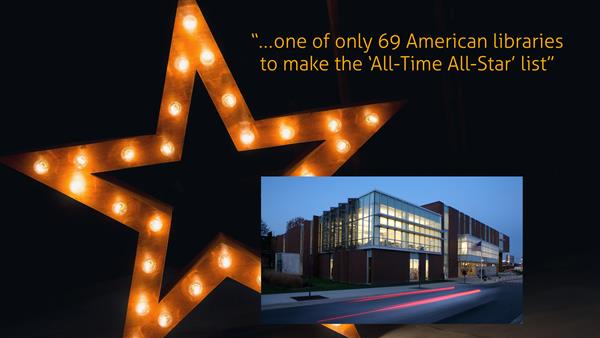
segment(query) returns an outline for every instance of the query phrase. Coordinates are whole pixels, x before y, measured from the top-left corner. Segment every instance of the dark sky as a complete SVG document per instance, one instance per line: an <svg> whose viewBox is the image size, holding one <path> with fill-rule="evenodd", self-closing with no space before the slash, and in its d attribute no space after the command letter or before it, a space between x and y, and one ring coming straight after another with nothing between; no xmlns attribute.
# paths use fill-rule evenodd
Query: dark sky
<svg viewBox="0 0 600 338"><path fill-rule="evenodd" d="M315 215L320 215L322 211L345 201L350 197L358 197L375 189L415 204L420 205L439 200L510 236L510 251L518 261L523 253L523 177L316 177L312 178L300 177L263 177L261 184L261 212L262 218L276 235L284 232L286 221L298 215L308 219Z"/></svg>

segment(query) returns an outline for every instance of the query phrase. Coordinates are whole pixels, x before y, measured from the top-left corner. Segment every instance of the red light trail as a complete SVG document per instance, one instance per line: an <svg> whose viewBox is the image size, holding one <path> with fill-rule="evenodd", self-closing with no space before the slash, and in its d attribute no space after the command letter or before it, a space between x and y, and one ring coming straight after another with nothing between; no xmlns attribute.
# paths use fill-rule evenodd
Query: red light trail
<svg viewBox="0 0 600 338"><path fill-rule="evenodd" d="M474 290L456 293L448 295L440 296L435 297L411 302L404 303L396 305L379 308L372 310L358 313L339 316L323 319L318 321L318 323L329 322L338 321L336 320L342 319L376 313L382 312L402 309L416 306L428 304L456 298L473 294L478 293L482 290L479 289Z"/></svg>
<svg viewBox="0 0 600 338"><path fill-rule="evenodd" d="M416 291L399 292L401 293L388 294L372 296L360 298L350 301L350 303L361 302L383 299L398 297L409 295L422 294L437 292L453 290L456 288L454 287L446 287L442 288L429 289Z"/></svg>

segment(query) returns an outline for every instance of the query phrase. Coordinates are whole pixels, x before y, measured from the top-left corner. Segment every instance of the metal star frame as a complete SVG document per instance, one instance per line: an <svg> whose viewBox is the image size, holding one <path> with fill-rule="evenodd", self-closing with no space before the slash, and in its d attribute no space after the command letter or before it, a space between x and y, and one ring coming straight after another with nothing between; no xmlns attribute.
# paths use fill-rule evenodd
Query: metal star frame
<svg viewBox="0 0 600 338"><path fill-rule="evenodd" d="M5 164L108 216L137 231L139 234L124 331L124 337L164 337L200 302L226 278L231 278L260 293L260 257L223 235L218 235L167 295L160 300L160 292L172 215L172 207L102 179L92 174L127 168L179 161L181 158L194 79L194 71L198 72L238 151L317 141L323 142L287 171L285 175L331 175L344 163L402 106L403 102L390 102L291 115L260 120L254 120L195 0L179 0L157 129L155 134L12 155L0 159ZM322 324L328 328L347 337L360 337L353 324Z"/></svg>

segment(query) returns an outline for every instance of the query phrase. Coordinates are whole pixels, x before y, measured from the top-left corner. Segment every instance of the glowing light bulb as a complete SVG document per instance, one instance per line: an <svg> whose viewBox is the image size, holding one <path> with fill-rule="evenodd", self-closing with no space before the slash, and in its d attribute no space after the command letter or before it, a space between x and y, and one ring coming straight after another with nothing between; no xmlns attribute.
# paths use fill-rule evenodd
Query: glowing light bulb
<svg viewBox="0 0 600 338"><path fill-rule="evenodd" d="M70 191L76 194L80 194L84 192L85 188L85 182L84 178L80 175L75 175L72 179L69 185Z"/></svg>
<svg viewBox="0 0 600 338"><path fill-rule="evenodd" d="M230 93L227 93L222 96L222 103L225 107L232 108L236 105L237 101L236 96Z"/></svg>
<svg viewBox="0 0 600 338"><path fill-rule="evenodd" d="M117 201L119 202L115 202L112 206L112 210L115 214L120 215L124 215L127 211L127 204L121 201Z"/></svg>
<svg viewBox="0 0 600 338"><path fill-rule="evenodd" d="M35 162L33 167L35 172L40 175L46 174L49 170L49 166L48 162L42 159L40 159Z"/></svg>
<svg viewBox="0 0 600 338"><path fill-rule="evenodd" d="M341 130L342 124L340 120L338 119L330 119L328 123L328 129L333 132L337 132Z"/></svg>
<svg viewBox="0 0 600 338"><path fill-rule="evenodd" d="M301 173L301 176L308 176L306 177L314 176L314 172L313 174L311 171L307 169L303 169Z"/></svg>
<svg viewBox="0 0 600 338"><path fill-rule="evenodd" d="M203 65L208 66L212 65L214 63L215 59L215 55L209 50L203 50L200 55L200 60Z"/></svg>
<svg viewBox="0 0 600 338"><path fill-rule="evenodd" d="M161 327L165 328L171 325L172 321L172 317L169 313L165 312L164 312L160 314L158 318L158 323Z"/></svg>
<svg viewBox="0 0 600 338"><path fill-rule="evenodd" d="M230 267L232 263L232 259L230 255L226 253L222 253L219 257L218 260L218 264L220 268L225 269L229 268Z"/></svg>
<svg viewBox="0 0 600 338"><path fill-rule="evenodd" d="M163 229L163 225L162 221L159 216L155 216L157 217L152 218L149 223L149 227L152 232L158 232Z"/></svg>
<svg viewBox="0 0 600 338"><path fill-rule="evenodd" d="M280 129L280 134L281 138L285 140L289 140L293 138L295 133L294 129L288 126L282 126Z"/></svg>
<svg viewBox="0 0 600 338"><path fill-rule="evenodd" d="M145 273L149 274L155 271L156 267L156 263L151 258L147 258L149 259L144 260L142 264L142 269Z"/></svg>
<svg viewBox="0 0 600 338"><path fill-rule="evenodd" d="M196 29L197 25L197 20L195 16L191 15L186 15L183 19L183 24L184 28L188 31L193 31Z"/></svg>
<svg viewBox="0 0 600 338"><path fill-rule="evenodd" d="M133 161L135 157L135 150L131 147L126 147L122 149L121 153L121 157L124 161L129 162Z"/></svg>
<svg viewBox="0 0 600 338"><path fill-rule="evenodd" d="M173 154L175 150L175 148L172 142L166 142L162 144L160 148L161 153L166 156L169 156Z"/></svg>
<svg viewBox="0 0 600 338"><path fill-rule="evenodd" d="M138 302L135 307L135 311L138 315L143 316L149 313L150 311L150 307L147 301L143 300L139 302Z"/></svg>
<svg viewBox="0 0 600 338"><path fill-rule="evenodd" d="M336 150L340 153L347 153L350 149L350 144L348 141L341 139L336 142Z"/></svg>
<svg viewBox="0 0 600 338"><path fill-rule="evenodd" d="M83 154L80 154L75 157L74 162L78 169L81 169L87 166L88 162L88 161L87 157Z"/></svg>
<svg viewBox="0 0 600 338"><path fill-rule="evenodd" d="M330 324L331 326L338 327L342 325L343 324Z"/></svg>
<svg viewBox="0 0 600 338"><path fill-rule="evenodd" d="M179 102L175 101L174 101L168 105L168 110L171 116L176 116L180 114L182 110L182 106Z"/></svg>
<svg viewBox="0 0 600 338"><path fill-rule="evenodd" d="M241 142L247 145L252 144L255 138L255 137L254 133L250 130L246 129L241 132L240 138Z"/></svg>
<svg viewBox="0 0 600 338"><path fill-rule="evenodd" d="M181 72L186 72L190 66L189 61L187 58L183 57L178 57L175 61L175 68Z"/></svg>
<svg viewBox="0 0 600 338"><path fill-rule="evenodd" d="M190 295L195 297L199 296L202 292L202 286L200 282L194 282L189 285L188 291Z"/></svg>
<svg viewBox="0 0 600 338"><path fill-rule="evenodd" d="M379 117L377 114L373 113L370 113L366 115L365 120L367 124L372 125L377 125L379 122Z"/></svg>
<svg viewBox="0 0 600 338"><path fill-rule="evenodd" d="M261 286L261 276L260 274L258 275L256 280L258 285Z"/></svg>

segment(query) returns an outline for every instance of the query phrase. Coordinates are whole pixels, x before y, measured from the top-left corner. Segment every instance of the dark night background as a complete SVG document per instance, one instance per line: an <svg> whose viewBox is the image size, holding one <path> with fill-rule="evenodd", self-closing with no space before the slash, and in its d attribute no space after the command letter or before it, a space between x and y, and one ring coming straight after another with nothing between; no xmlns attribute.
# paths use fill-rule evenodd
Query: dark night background
<svg viewBox="0 0 600 338"><path fill-rule="evenodd" d="M455 4L444 0L405 2L337 2L331 17L341 32L498 33L564 35L566 48L555 52L531 52L536 55L556 54L548 73L482 73L452 74L403 73L381 74L270 74L260 73L257 60L262 52L249 33L257 31L264 40L276 33L303 34L322 33L331 29L327 0L311 1L246 2L198 1L255 119L341 104L359 104L366 101L406 99L408 104L335 174L347 175L524 175L525 207L524 254L526 262L524 326L437 326L433 328L490 337L506 333L514 337L563 337L576 330L578 336L591 336L591 318L597 317L599 296L593 241L598 223L593 201L582 192L596 192L593 169L595 126L585 121L597 111L597 105L585 105L594 95L591 87L581 85L596 75L575 50L590 41L575 25L593 22L581 17L590 10L543 2L479 2ZM1 5L2 67L0 155L154 132L162 93L176 1L49 2L45 1L5 2ZM0 334L12 337L114 337L122 334L136 240L134 231L7 167L0 166L1 208ZM185 266L220 231L257 249L260 217L260 175L280 174L290 163L310 151L315 144L237 153L200 80L196 81L182 162L114 172L102 176L120 180L175 206L168 253L165 291ZM217 337L290 336L332 337L336 335L320 326L284 327L259 327L259 295L229 280L205 300L170 334L174 337L213 336ZM393 326L359 326L359 331L366 337L378 337ZM406 336L426 327L405 326Z"/></svg>

